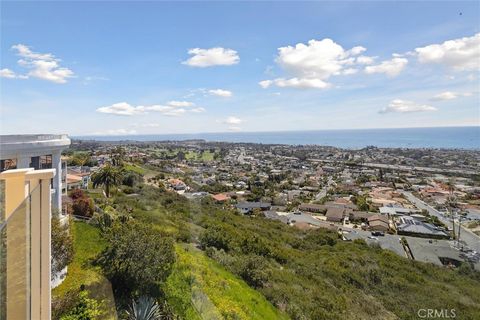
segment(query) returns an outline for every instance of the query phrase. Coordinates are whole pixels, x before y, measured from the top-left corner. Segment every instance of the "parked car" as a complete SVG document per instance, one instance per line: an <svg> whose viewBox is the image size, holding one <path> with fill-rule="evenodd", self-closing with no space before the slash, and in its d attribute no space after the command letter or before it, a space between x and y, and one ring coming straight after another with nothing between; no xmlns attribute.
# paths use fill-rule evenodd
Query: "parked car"
<svg viewBox="0 0 480 320"><path fill-rule="evenodd" d="M373 236L383 236L385 235L384 232L380 231L372 231L371 234Z"/></svg>

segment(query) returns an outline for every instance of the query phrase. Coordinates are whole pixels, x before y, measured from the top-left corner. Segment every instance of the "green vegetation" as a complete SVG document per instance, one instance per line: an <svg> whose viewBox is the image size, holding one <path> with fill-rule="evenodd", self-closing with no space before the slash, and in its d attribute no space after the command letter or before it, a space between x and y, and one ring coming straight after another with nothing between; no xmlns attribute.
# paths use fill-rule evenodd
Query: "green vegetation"
<svg viewBox="0 0 480 320"><path fill-rule="evenodd" d="M74 259L68 266L68 273L66 278L61 285L52 290L53 301L52 303L54 311L56 306L70 305L69 301L76 297L79 289L83 287L87 288L90 296L98 301L105 302L101 305L104 312L102 319L114 319L115 309L112 290L109 281L103 276L99 267L94 265L94 260L99 253L105 248L106 244L100 235L99 229L84 222L73 222L74 253Z"/></svg>
<svg viewBox="0 0 480 320"><path fill-rule="evenodd" d="M326 230L301 231L278 222L258 217L245 217L222 209L209 200L190 201L174 193L161 191L152 187L143 186L138 192L140 196L134 200L117 194L114 202L118 208L133 206L133 217L175 237L179 241L198 242L210 258L215 260L227 270L230 277L235 274L261 293L274 305L294 319L364 319L415 318L417 309L426 306L434 308L457 308L466 319L478 317L480 277L476 271L467 275L455 270L450 270L427 264L410 261L389 251L366 245L364 241L344 242L338 239L337 234ZM201 311L218 313L217 307L207 307L215 304L214 298L195 291L193 272L202 261L208 261L200 251L181 246L177 251L177 263L166 283L165 293L169 303L176 312L188 319L195 319L197 311L192 305L191 298L199 296L200 301L207 301ZM196 255L192 260L184 256ZM227 293L221 297L230 297Z"/></svg>
<svg viewBox="0 0 480 320"><path fill-rule="evenodd" d="M93 161L89 152L79 151L78 151L71 154L67 161L67 165L70 166L92 166L97 165L96 161Z"/></svg>
<svg viewBox="0 0 480 320"><path fill-rule="evenodd" d="M80 189L75 189L70 192L69 196L72 200L72 203L67 205L67 212L71 213L74 215L86 217L91 217L94 212L94 204L92 199Z"/></svg>
<svg viewBox="0 0 480 320"><path fill-rule="evenodd" d="M89 297L89 293L85 290L80 290L78 294L73 305L69 307L69 310L64 314L60 315L59 320L76 320L95 319L103 315L104 313L101 308L101 304L96 300Z"/></svg>
<svg viewBox="0 0 480 320"><path fill-rule="evenodd" d="M243 281L226 270L217 263L205 256L201 251L190 245L177 246L177 262L172 273L165 284L164 289L168 302L179 314L182 318L189 319L287 319L287 317L274 307L258 292L251 288Z"/></svg>
<svg viewBox="0 0 480 320"><path fill-rule="evenodd" d="M51 257L52 255L51 261L52 275L58 274L62 270L70 263L72 262L74 253L72 230L71 229L72 222L70 218L69 223L62 224L59 219L57 215L53 215L51 222Z"/></svg>
<svg viewBox="0 0 480 320"><path fill-rule="evenodd" d="M264 218L260 215L244 216L216 204L209 198L191 200L172 192L138 182L135 177L133 182L120 178L117 183L123 185L109 198L95 199L96 204L106 212L100 216L95 214L96 226L80 223L74 223L75 255L66 280L54 293L58 296L79 288L83 284L94 294L93 286L107 277L113 283L117 308L124 310L135 300L146 294L156 301L163 313L185 319L417 319L417 309L455 309L460 319L480 319L480 274L467 265L452 270L403 258L390 251L367 245L362 239L349 242L340 241L338 233L321 229L304 231ZM365 207L369 205L365 198L359 196L354 200ZM134 175L141 175L126 164L124 169ZM190 158L188 152L179 157Z"/></svg>
<svg viewBox="0 0 480 320"><path fill-rule="evenodd" d="M134 172L138 174L143 175L146 173L146 169L145 169L140 166L139 166L132 164L124 164L124 168L125 170Z"/></svg>
<svg viewBox="0 0 480 320"><path fill-rule="evenodd" d="M106 196L109 197L110 195L110 188L119 184L122 177L120 170L116 167L109 164L107 164L93 174L92 177L93 187L102 186L104 187Z"/></svg>
<svg viewBox="0 0 480 320"><path fill-rule="evenodd" d="M129 309L126 313L128 317L128 320L160 320L162 316L160 307L155 299L150 297L142 296L137 301L133 300L132 304Z"/></svg>
<svg viewBox="0 0 480 320"><path fill-rule="evenodd" d="M112 283L116 297L122 300L116 303L127 303L131 297L144 295L159 296L158 285L165 280L171 270L171 266L175 259L173 248L173 242L171 238L162 236L161 234L147 225L130 221L115 223L104 232L104 236L107 241L107 246L99 256L98 261L104 272Z"/></svg>
<svg viewBox="0 0 480 320"><path fill-rule="evenodd" d="M68 266L68 275L61 285L53 290L54 296L58 296L72 289L78 289L82 285L88 286L105 280L104 276L101 273L100 268L93 265L93 261L96 257L105 247L106 243L102 238L98 229L84 222L73 222L74 252L75 252L73 261Z"/></svg>

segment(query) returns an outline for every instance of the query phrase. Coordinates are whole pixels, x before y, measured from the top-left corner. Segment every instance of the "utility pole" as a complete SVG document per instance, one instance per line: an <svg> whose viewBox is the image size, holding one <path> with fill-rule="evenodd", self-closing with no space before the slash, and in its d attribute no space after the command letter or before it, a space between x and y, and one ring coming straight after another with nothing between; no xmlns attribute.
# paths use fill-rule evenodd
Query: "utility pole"
<svg viewBox="0 0 480 320"><path fill-rule="evenodd" d="M450 208L450 215L452 219L452 226L453 236L453 240L457 239L456 238L455 233L455 218L452 208Z"/></svg>
<svg viewBox="0 0 480 320"><path fill-rule="evenodd" d="M460 213L459 218L458 229L458 233L457 242L459 248L460 246L460 237L461 223L461 219L462 217Z"/></svg>

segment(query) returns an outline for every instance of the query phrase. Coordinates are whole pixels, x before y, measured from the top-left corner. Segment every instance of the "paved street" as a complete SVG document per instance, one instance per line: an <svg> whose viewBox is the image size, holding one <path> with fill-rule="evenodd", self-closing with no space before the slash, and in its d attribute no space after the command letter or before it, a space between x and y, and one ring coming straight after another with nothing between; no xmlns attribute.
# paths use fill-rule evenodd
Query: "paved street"
<svg viewBox="0 0 480 320"><path fill-rule="evenodd" d="M426 209L430 214L435 216L439 218L444 224L448 226L449 230L453 228L452 222L446 218L438 211L424 202L420 199L416 197L410 192L403 191L403 193L407 198L410 201L414 204L420 209ZM470 231L463 227L462 228L460 236L461 240L465 242L470 249L480 252L480 237L477 236ZM458 226L456 223L455 228L458 233Z"/></svg>
<svg viewBox="0 0 480 320"><path fill-rule="evenodd" d="M453 247L453 241L449 240L435 240L413 237L405 236L414 257L414 259L418 261L432 263L438 265L442 265L442 264L438 257L446 257L462 261L464 260L461 256L461 252ZM369 244L377 243L383 249L390 250L403 257L407 257L407 256L400 242L401 236L386 234L383 236L373 237L376 239L370 239L371 235L371 231L366 231L355 229L343 228L347 233L344 234L345 239L364 239ZM475 263L475 268L480 271L480 263Z"/></svg>

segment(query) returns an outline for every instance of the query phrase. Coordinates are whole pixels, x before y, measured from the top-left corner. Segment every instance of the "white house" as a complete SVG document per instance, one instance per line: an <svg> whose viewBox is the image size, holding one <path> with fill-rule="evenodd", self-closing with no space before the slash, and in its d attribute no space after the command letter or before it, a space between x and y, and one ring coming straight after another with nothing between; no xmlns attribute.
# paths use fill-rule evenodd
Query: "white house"
<svg viewBox="0 0 480 320"><path fill-rule="evenodd" d="M62 150L68 148L71 142L66 134L37 134L35 135L0 135L0 172L11 169L34 168L35 170L44 169L55 169L55 175L52 182L52 207L58 209L62 208L62 173L61 154Z"/></svg>

